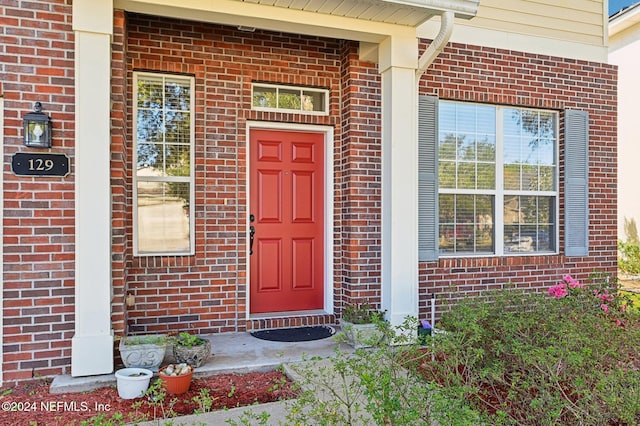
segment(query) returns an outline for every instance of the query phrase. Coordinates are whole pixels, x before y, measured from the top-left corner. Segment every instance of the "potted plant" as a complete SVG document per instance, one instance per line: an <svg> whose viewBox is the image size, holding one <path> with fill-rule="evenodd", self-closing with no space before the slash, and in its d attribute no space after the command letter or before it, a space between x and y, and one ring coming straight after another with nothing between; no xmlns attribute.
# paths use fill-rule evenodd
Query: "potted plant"
<svg viewBox="0 0 640 426"><path fill-rule="evenodd" d="M150 380L152 378L153 372L150 370L142 368L126 368L115 371L115 375L117 383L117 391L120 398L127 399L133 399L143 396L149 386Z"/></svg>
<svg viewBox="0 0 640 426"><path fill-rule="evenodd" d="M197 368L206 362L211 353L211 342L197 335L186 332L180 332L173 340L173 352L176 363L184 363Z"/></svg>
<svg viewBox="0 0 640 426"><path fill-rule="evenodd" d="M161 364L164 358L168 341L168 337L164 335L141 335L139 336L128 336L120 339L119 348L120 354L125 367L130 367L145 368L150 370L156 372Z"/></svg>
<svg viewBox="0 0 640 426"><path fill-rule="evenodd" d="M189 389L194 369L192 366L184 363L178 364L170 364L161 368L158 374L163 386L168 394L176 395L185 393Z"/></svg>
<svg viewBox="0 0 640 426"><path fill-rule="evenodd" d="M385 321L384 316L385 312L372 309L370 305L366 304L359 304L355 305L347 305L343 311L342 317L340 321L343 333L346 337L349 344L356 348L370 347L379 344L382 340L384 336L384 332L379 327L380 322Z"/></svg>

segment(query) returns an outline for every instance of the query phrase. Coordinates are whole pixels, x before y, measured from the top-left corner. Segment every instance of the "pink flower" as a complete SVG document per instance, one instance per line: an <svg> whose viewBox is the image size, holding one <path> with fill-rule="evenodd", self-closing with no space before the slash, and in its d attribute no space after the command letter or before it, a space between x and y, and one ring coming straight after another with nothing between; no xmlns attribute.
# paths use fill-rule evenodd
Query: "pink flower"
<svg viewBox="0 0 640 426"><path fill-rule="evenodd" d="M563 277L564 281L564 282L568 284L569 288L583 288L585 284L580 283L577 279L575 279L570 275L566 275Z"/></svg>
<svg viewBox="0 0 640 426"><path fill-rule="evenodd" d="M557 299L561 298L567 295L567 291L565 286L564 283L562 283L557 285L550 288L549 287L548 294L550 295Z"/></svg>
<svg viewBox="0 0 640 426"><path fill-rule="evenodd" d="M623 324L621 320L616 320L616 326L621 327Z"/></svg>
<svg viewBox="0 0 640 426"><path fill-rule="evenodd" d="M613 296L606 293L604 293L597 296L598 297L604 302L611 302L615 299L614 298Z"/></svg>
<svg viewBox="0 0 640 426"><path fill-rule="evenodd" d="M607 304L603 303L600 306L602 310L606 313L609 313L609 308Z"/></svg>

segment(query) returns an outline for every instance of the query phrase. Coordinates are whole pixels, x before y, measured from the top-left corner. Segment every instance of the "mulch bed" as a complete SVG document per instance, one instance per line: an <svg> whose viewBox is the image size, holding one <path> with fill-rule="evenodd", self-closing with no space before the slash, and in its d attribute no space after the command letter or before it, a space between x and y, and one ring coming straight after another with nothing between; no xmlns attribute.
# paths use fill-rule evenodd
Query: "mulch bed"
<svg viewBox="0 0 640 426"><path fill-rule="evenodd" d="M51 394L49 391L50 381L44 379L20 384L16 387L0 389L0 425L34 425L80 425L82 421L98 416L107 419L120 416L124 422L131 422L192 414L201 406L196 399L202 395L200 391L207 388L212 405L209 410L215 410L295 398L297 393L293 384L284 374L274 371L265 373L225 374L193 379L188 393L176 396L168 395L162 404L153 404L146 398L124 400L119 397L115 386L105 387L83 393Z"/></svg>

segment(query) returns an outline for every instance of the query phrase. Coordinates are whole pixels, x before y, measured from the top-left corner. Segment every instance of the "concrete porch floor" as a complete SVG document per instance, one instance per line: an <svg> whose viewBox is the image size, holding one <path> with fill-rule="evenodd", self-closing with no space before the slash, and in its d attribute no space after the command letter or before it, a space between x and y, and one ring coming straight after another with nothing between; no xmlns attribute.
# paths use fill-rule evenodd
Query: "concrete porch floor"
<svg viewBox="0 0 640 426"><path fill-rule="evenodd" d="M204 376L227 373L242 373L273 370L280 365L302 361L306 358L314 356L325 357L331 356L338 345L333 338L329 338L306 342L275 342L262 340L254 337L247 332L208 335L204 337L211 341L213 354L205 364L195 370L195 376ZM115 373L105 375L82 377L72 377L68 375L61 375L55 377L50 387L50 393L58 393L81 392L105 386L115 385ZM165 363L173 362L170 347L165 358ZM353 350L347 345L341 344L340 349L346 352ZM335 326L337 334L339 328Z"/></svg>

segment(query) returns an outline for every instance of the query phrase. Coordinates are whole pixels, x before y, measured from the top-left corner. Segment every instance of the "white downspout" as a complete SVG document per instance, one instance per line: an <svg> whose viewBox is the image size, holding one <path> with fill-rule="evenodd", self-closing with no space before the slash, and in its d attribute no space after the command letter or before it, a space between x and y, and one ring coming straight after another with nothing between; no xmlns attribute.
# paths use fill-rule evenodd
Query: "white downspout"
<svg viewBox="0 0 640 426"><path fill-rule="evenodd" d="M422 76L437 57L444 49L451 37L454 25L454 13L450 11L446 11L441 16L441 25L440 30L434 39L420 57L418 61L418 67L416 71L416 77L415 81L418 85ZM435 331L435 294L432 293L430 301L431 305L431 324ZM418 123L417 114L419 109L417 103L415 108L416 114L416 123Z"/></svg>
<svg viewBox="0 0 640 426"><path fill-rule="evenodd" d="M416 81L419 81L421 77L439 54L443 51L449 40L452 34L454 25L454 12L450 11L446 11L441 16L441 27L439 32L418 60L418 68L416 71Z"/></svg>

